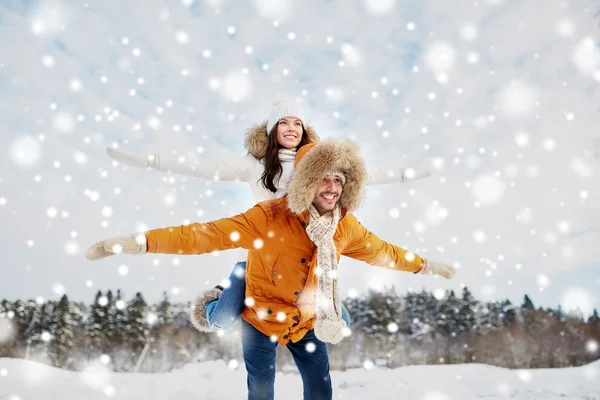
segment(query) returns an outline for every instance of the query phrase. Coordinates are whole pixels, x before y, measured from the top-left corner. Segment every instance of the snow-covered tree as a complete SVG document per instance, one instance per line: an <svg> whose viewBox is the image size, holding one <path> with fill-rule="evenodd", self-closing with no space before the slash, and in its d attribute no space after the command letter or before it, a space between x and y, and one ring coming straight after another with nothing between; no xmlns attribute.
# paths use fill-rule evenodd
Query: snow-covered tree
<svg viewBox="0 0 600 400"><path fill-rule="evenodd" d="M106 311L105 307L107 300L101 291L98 291L89 309L86 327L86 336L88 355L91 359L99 356L106 350L108 345L107 336L103 329L104 321L106 317Z"/></svg>
<svg viewBox="0 0 600 400"><path fill-rule="evenodd" d="M461 320L462 318L460 312L462 305L461 299L457 298L453 290L448 293L446 297L439 302L436 325L437 331L445 335L454 337L463 331L464 327Z"/></svg>
<svg viewBox="0 0 600 400"><path fill-rule="evenodd" d="M524 298L521 308L525 310L534 310L535 308L535 307L532 301L529 297L528 295L524 295Z"/></svg>
<svg viewBox="0 0 600 400"><path fill-rule="evenodd" d="M588 318L587 323L592 326L595 327L600 327L600 318L597 309L593 309L593 314Z"/></svg>
<svg viewBox="0 0 600 400"><path fill-rule="evenodd" d="M130 301L127 307L127 317L128 323L125 335L127 346L136 351L141 350L149 340L150 334L149 326L147 318L148 306L141 293L137 292L133 300Z"/></svg>
<svg viewBox="0 0 600 400"><path fill-rule="evenodd" d="M476 316L479 310L480 305L466 286L463 290L460 309L459 308L460 321L460 325L462 329L459 327L460 330L464 332L472 332L478 330L479 328Z"/></svg>
<svg viewBox="0 0 600 400"><path fill-rule="evenodd" d="M171 304L168 297L167 292L163 292L163 297L160 303L157 305L156 310L158 322L159 325L171 324L173 320L171 313Z"/></svg>
<svg viewBox="0 0 600 400"><path fill-rule="evenodd" d="M400 312L401 300L396 294L393 288L381 292L370 289L364 299L365 305L367 310L363 317L361 330L367 337L388 342L394 342L397 335L399 314Z"/></svg>
<svg viewBox="0 0 600 400"><path fill-rule="evenodd" d="M407 293L403 300L403 305L402 320L409 325L401 328L406 330L412 337L417 337L431 332L435 329L437 317L438 301L432 294L423 290L420 293L412 292Z"/></svg>
<svg viewBox="0 0 600 400"><path fill-rule="evenodd" d="M55 310L54 317L56 321L53 331L53 337L49 347L49 355L54 365L58 367L69 368L72 366L72 354L74 347L74 329L76 324L73 318L72 308L67 296L63 295Z"/></svg>

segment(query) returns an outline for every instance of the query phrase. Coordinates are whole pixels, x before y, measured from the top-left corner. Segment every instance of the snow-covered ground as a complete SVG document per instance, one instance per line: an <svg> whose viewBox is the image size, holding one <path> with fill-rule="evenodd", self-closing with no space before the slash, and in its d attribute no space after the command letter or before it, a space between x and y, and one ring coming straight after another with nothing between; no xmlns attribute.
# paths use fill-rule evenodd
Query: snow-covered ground
<svg viewBox="0 0 600 400"><path fill-rule="evenodd" d="M511 370L480 364L424 366L414 366L395 369L357 369L344 372L334 371L332 375L334 387L334 399L363 399L376 400L385 399L460 400L476 398L495 399L600 399L600 361L586 366L563 369ZM215 399L242 399L246 397L245 371L243 367L232 369L223 361L217 361L191 364L170 373L154 374L113 373L103 371L100 365L89 366L90 372L69 372L26 360L0 358L0 400L36 400L55 399L68 400L125 399L129 400L170 399L184 400ZM298 374L277 374L276 383L276 398L302 399L302 386Z"/></svg>

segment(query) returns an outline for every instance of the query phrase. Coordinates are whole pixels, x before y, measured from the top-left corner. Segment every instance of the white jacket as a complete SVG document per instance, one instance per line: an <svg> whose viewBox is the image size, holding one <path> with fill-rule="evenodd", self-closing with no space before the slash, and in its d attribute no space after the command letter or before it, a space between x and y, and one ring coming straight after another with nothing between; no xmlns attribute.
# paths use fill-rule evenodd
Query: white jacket
<svg viewBox="0 0 600 400"><path fill-rule="evenodd" d="M163 153L138 153L112 148L107 149L108 155L115 160L130 165L138 167L149 167L160 171L218 181L236 181L248 183L257 203L262 201L274 199L287 193L287 185L291 177L294 160L282 161L283 173L276 185L281 185L276 194L264 188L260 179L264 170L264 155L266 151L266 123L252 127L247 134L245 144L250 154L240 157L218 158L206 158L182 159ZM430 175L430 170L416 172L402 168L389 169L368 167L369 185L396 183L401 183L411 180L420 179ZM306 127L310 142L315 142L319 140L315 132L308 126ZM239 260L246 261L247 251L242 249Z"/></svg>
<svg viewBox="0 0 600 400"><path fill-rule="evenodd" d="M160 153L141 154L115 149L110 147L107 152L111 158L129 165L140 167L149 167L160 171L217 181L236 181L248 183L257 203L263 201L277 198L276 194L264 188L260 180L264 169L264 160L258 160L249 154L245 156L226 158L211 158L179 159L169 155L165 156ZM368 167L369 185L396 183L401 183L411 180L420 179L430 175L429 171L412 172L403 168L389 169ZM282 176L278 184L288 184L289 176ZM286 193L285 189L282 194Z"/></svg>

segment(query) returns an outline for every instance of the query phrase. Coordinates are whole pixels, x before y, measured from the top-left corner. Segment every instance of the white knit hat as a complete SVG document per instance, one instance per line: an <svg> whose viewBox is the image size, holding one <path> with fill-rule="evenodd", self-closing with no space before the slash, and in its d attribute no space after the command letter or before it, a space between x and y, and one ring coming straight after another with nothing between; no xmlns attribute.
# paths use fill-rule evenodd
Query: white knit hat
<svg viewBox="0 0 600 400"><path fill-rule="evenodd" d="M325 175L327 176L331 175L333 176L337 176L341 178L342 180L342 184L345 184L346 182L346 178L345 174L341 171L330 171Z"/></svg>
<svg viewBox="0 0 600 400"><path fill-rule="evenodd" d="M279 95L273 104L267 123L267 134L269 134L274 126L276 125L279 120L285 117L291 117L299 119L304 127L305 127L304 115L300 107L294 100L281 95Z"/></svg>

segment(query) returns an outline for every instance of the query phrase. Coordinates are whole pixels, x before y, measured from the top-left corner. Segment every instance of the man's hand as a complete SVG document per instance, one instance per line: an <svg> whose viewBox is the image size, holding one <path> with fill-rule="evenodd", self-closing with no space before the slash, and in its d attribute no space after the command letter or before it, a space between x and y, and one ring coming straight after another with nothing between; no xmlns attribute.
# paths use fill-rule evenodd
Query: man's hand
<svg viewBox="0 0 600 400"><path fill-rule="evenodd" d="M114 160L122 163L128 165L140 168L155 167L157 164L157 155L153 153L139 153L125 150L117 149L119 148L108 147L105 152Z"/></svg>
<svg viewBox="0 0 600 400"><path fill-rule="evenodd" d="M443 277L447 279L452 279L455 273L456 273L456 269L452 266L446 264L434 262L428 260L424 260L424 265L419 273L426 275L438 275Z"/></svg>
<svg viewBox="0 0 600 400"><path fill-rule="evenodd" d="M90 260L98 260L103 258L121 253L132 254L145 254L147 247L146 238L144 234L133 235L105 240L94 244L86 251L86 258Z"/></svg>

